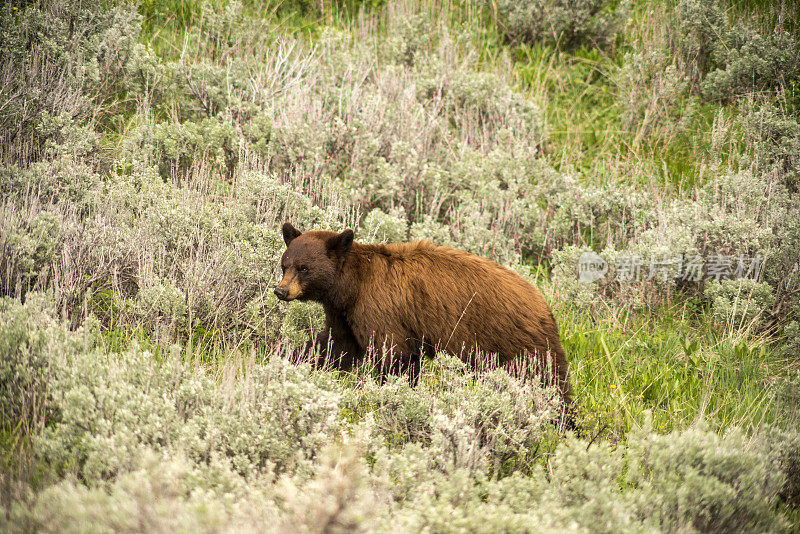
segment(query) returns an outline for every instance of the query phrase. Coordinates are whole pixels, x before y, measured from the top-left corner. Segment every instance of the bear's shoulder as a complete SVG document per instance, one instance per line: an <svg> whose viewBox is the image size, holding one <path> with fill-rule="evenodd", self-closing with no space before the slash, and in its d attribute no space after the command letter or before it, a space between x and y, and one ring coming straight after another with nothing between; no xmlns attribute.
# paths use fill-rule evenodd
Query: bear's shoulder
<svg viewBox="0 0 800 534"><path fill-rule="evenodd" d="M446 247L439 247L427 241L414 241L414 242L383 244L358 244L359 251L365 254L375 254L390 257L411 257L421 255L435 254L441 252Z"/></svg>
<svg viewBox="0 0 800 534"><path fill-rule="evenodd" d="M393 265L400 263L407 265L419 265L429 269L433 268L442 269L464 269L485 271L497 269L506 270L490 260L474 255L468 252L444 246L439 246L427 241L415 241L413 242L359 246L357 251L362 260L361 264L365 267L375 265Z"/></svg>

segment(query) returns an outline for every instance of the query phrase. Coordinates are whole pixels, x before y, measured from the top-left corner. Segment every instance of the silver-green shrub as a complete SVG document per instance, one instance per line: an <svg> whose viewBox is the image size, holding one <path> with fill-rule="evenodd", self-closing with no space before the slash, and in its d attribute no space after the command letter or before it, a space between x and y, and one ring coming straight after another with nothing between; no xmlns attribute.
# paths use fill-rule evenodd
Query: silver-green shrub
<svg viewBox="0 0 800 534"><path fill-rule="evenodd" d="M407 240L408 225L405 214L401 209L391 210L387 213L377 208L368 213L362 222L362 226L359 232L359 240L365 242L389 243L396 242L403 242Z"/></svg>
<svg viewBox="0 0 800 534"><path fill-rule="evenodd" d="M637 144L644 139L661 123L671 119L676 122L681 119L680 108L677 104L681 98L685 96L688 86L684 73L671 62L666 51L655 49L642 49L642 45L638 44L633 51L625 54L622 67L616 74L616 84L620 93L619 100L623 107L623 123L625 128L636 133L634 143Z"/></svg>
<svg viewBox="0 0 800 534"><path fill-rule="evenodd" d="M794 431L764 431L748 435L734 429L721 436L701 425L662 436L645 429L631 433L624 448L571 437L558 445L548 423L556 413L552 398L535 385L519 383L502 370L475 373L455 358L442 355L424 365L420 384L414 389L401 377L378 384L366 372L344 377L294 364L275 353L258 363L248 355L220 365L216 374L201 366L182 362L178 352L162 351L158 357L133 344L121 353L108 353L99 343L99 331L91 325L72 333L54 315L44 296L32 292L25 304L5 299L0 324L2 408L4 417L29 418L26 406L38 405L37 424L27 427L31 457L42 477L3 502L0 524L4 531L82 531L88 523L98 530L193 528L200 531L260 531L277 527L316 530L332 524L348 531L430 530L679 531L782 531L788 526L777 504L797 501L798 436Z"/></svg>
<svg viewBox="0 0 800 534"><path fill-rule="evenodd" d="M750 149L743 159L753 174L759 178L761 191L766 192L766 199L755 202L762 214L763 225L771 228L770 246L765 252L763 279L774 289L775 299L769 310L772 319L784 324L789 324L800 317L800 304L794 296L800 287L800 261L796 252L800 246L800 207L796 202L800 173L800 123L790 114L768 103L751 109L739 119ZM792 352L796 346L796 336L786 335L788 352ZM763 193L758 197L751 197L764 199Z"/></svg>
<svg viewBox="0 0 800 534"><path fill-rule="evenodd" d="M741 122L750 152L751 163L757 171L772 174L789 190L796 192L800 186L800 123L797 118L770 104L766 104L759 107L754 107L741 117Z"/></svg>
<svg viewBox="0 0 800 534"><path fill-rule="evenodd" d="M568 302L570 306L579 309L588 309L602 301L603 290L601 286L605 286L610 278L608 275L597 281L590 283L579 280L579 274L578 269L580 256L586 251L572 244L559 250L552 251L552 274L551 278L555 293L560 302ZM603 254L603 258L608 262L607 256Z"/></svg>
<svg viewBox="0 0 800 534"><path fill-rule="evenodd" d="M777 29L770 35L765 35L745 25L737 25L732 28L717 42L713 56L715 63L720 67L708 73L702 84L703 94L708 98L716 100L729 100L744 93L774 89L794 83L800 75L800 60L797 55L800 50L800 42L790 33Z"/></svg>
<svg viewBox="0 0 800 534"><path fill-rule="evenodd" d="M55 359L59 354L67 357L87 351L91 347L89 331L71 332L56 318L47 294L29 293L24 307L12 298L4 297L0 301L0 414L4 432L21 431L32 435L42 430L44 424L51 420L58 407L52 401L52 381L58 370L54 368Z"/></svg>
<svg viewBox="0 0 800 534"><path fill-rule="evenodd" d="M678 32L674 38L680 52L679 57L681 65L691 82L695 92L701 92L706 99L723 102L760 91L771 91L794 86L800 74L800 62L797 54L800 49L800 44L794 35L786 30L780 17L771 32L756 27L749 21L744 20L733 23L730 19L729 9L718 0L681 0L678 9Z"/></svg>
<svg viewBox="0 0 800 534"><path fill-rule="evenodd" d="M537 0L526 2L516 2L505 0L488 3L495 19L503 34L511 41L531 44L542 43L559 47L569 50L583 46L600 47L612 42L618 29L618 22L615 13L608 8L610 3L602 0Z"/></svg>
<svg viewBox="0 0 800 534"><path fill-rule="evenodd" d="M679 45L684 67L693 83L695 88L699 88L699 82L712 66L712 56L726 29L727 21L724 11L718 0L680 0L678 7L678 15Z"/></svg>
<svg viewBox="0 0 800 534"><path fill-rule="evenodd" d="M92 122L92 106L99 108L113 108L125 74L125 65L139 36L140 20L134 6L124 3L108 8L101 0L75 3L49 0L26 5L0 16L0 52L4 90L0 96L0 122L3 132L3 155L10 162L26 165L42 156L48 144L70 134L68 130L83 120Z"/></svg>
<svg viewBox="0 0 800 534"><path fill-rule="evenodd" d="M665 436L643 433L629 441L627 482L636 488L634 501L639 515L670 531L710 531L723 532L746 531L781 531L788 525L773 513L785 481L784 471L776 468L776 455L769 439L761 436L752 438L735 428L722 436L700 426Z"/></svg>
<svg viewBox="0 0 800 534"><path fill-rule="evenodd" d="M107 354L95 347L97 334L91 327L71 333L55 317L41 294L31 293L25 306L6 298L3 302L2 342L3 352L2 383L4 420L40 424L50 420L50 425L30 430L37 458L61 475L71 474L90 485L112 480L119 474L140 468L147 451L164 452L177 451L200 463L219 457L244 476L261 468L275 473L303 471L340 424L337 407L339 395L327 382L312 378L307 367L294 365L277 355L264 365L252 366L245 377L234 371L224 388L201 370L184 365L174 351L158 362L151 353L134 346L122 354ZM296 447L305 442L305 453ZM34 409L39 419L31 422Z"/></svg>
<svg viewBox="0 0 800 534"><path fill-rule="evenodd" d="M448 226L438 222L432 216L424 216L423 219L411 225L410 230L410 239L413 241L421 240L428 241L440 246L455 246L451 236L451 231Z"/></svg>
<svg viewBox="0 0 800 534"><path fill-rule="evenodd" d="M710 301L713 314L721 321L736 325L745 326L754 321L763 321L766 313L771 306L774 298L773 289L770 285L764 282L757 282L751 279L711 281L705 286L705 297Z"/></svg>
<svg viewBox="0 0 800 534"><path fill-rule="evenodd" d="M61 241L61 221L57 214L47 211L21 213L9 210L11 212L5 212L0 220L0 247L4 260L0 266L0 274L4 283L2 294L22 294L34 286L40 275L49 268L59 253L59 245Z"/></svg>
<svg viewBox="0 0 800 534"><path fill-rule="evenodd" d="M535 384L520 382L503 369L498 369L477 373L456 357L440 354L432 361L424 361L419 385L410 387L406 377L392 377L384 384L378 384L368 376L357 390L349 390L343 402L355 413L372 417L374 428L389 447L400 448L412 443L420 444L429 456L429 467L445 473L456 469L466 469L472 472L488 471L495 476L506 475L518 470L530 471L538 444L552 432L552 424L558 415L557 404L551 392L543 390Z"/></svg>

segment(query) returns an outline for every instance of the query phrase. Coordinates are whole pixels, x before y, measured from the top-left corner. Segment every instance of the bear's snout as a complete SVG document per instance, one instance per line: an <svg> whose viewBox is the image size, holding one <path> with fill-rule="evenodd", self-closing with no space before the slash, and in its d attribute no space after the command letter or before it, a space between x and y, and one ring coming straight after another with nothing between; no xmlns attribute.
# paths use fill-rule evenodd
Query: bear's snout
<svg viewBox="0 0 800 534"><path fill-rule="evenodd" d="M274 293L280 300L287 301L291 301L301 296L303 292L302 288L296 276L290 275L286 275L274 289Z"/></svg>
<svg viewBox="0 0 800 534"><path fill-rule="evenodd" d="M288 296L288 291L285 289L281 287L275 287L274 292L277 297L282 300L286 300Z"/></svg>

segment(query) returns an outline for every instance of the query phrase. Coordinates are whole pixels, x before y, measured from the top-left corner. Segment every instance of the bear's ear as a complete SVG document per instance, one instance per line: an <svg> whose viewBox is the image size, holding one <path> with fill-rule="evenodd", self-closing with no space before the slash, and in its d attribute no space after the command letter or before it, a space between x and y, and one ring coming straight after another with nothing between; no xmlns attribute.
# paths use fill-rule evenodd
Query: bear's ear
<svg viewBox="0 0 800 534"><path fill-rule="evenodd" d="M287 246L296 238L301 235L301 232L294 227L290 222L286 222L283 224L282 231L284 240Z"/></svg>
<svg viewBox="0 0 800 534"><path fill-rule="evenodd" d="M346 230L330 239L329 244L329 248L337 253L341 257L345 256L350 250L352 246L354 238L354 232L350 229L346 229Z"/></svg>

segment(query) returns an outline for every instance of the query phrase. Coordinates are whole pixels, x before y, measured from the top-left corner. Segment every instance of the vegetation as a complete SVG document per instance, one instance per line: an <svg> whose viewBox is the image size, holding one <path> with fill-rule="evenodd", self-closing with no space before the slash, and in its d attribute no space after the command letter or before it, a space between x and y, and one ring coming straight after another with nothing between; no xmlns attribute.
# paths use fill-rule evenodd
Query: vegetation
<svg viewBox="0 0 800 534"><path fill-rule="evenodd" d="M800 254L800 13L794 4L712 0L606 2L542 0L527 3L429 0L319 2L38 0L0 6L0 517L3 531L339 530L344 531L789 531L800 521ZM559 322L579 412L579 432L561 436L552 424L556 411L545 390L522 385L502 371L472 370L445 354L425 363L418 387L397 376L381 384L370 372L379 350L352 373L313 370L291 352L321 327L322 311L312 304L280 303L272 293L283 245L278 226L286 219L303 230L354 228L360 241L383 242L423 239L468 250L513 268L543 290ZM686 278L686 262L695 257L738 265L737 258L761 258L758 272L740 279ZM578 279L579 257L589 249L601 255L610 269L591 284ZM641 280L625 279L626 257L643 259Z"/></svg>

